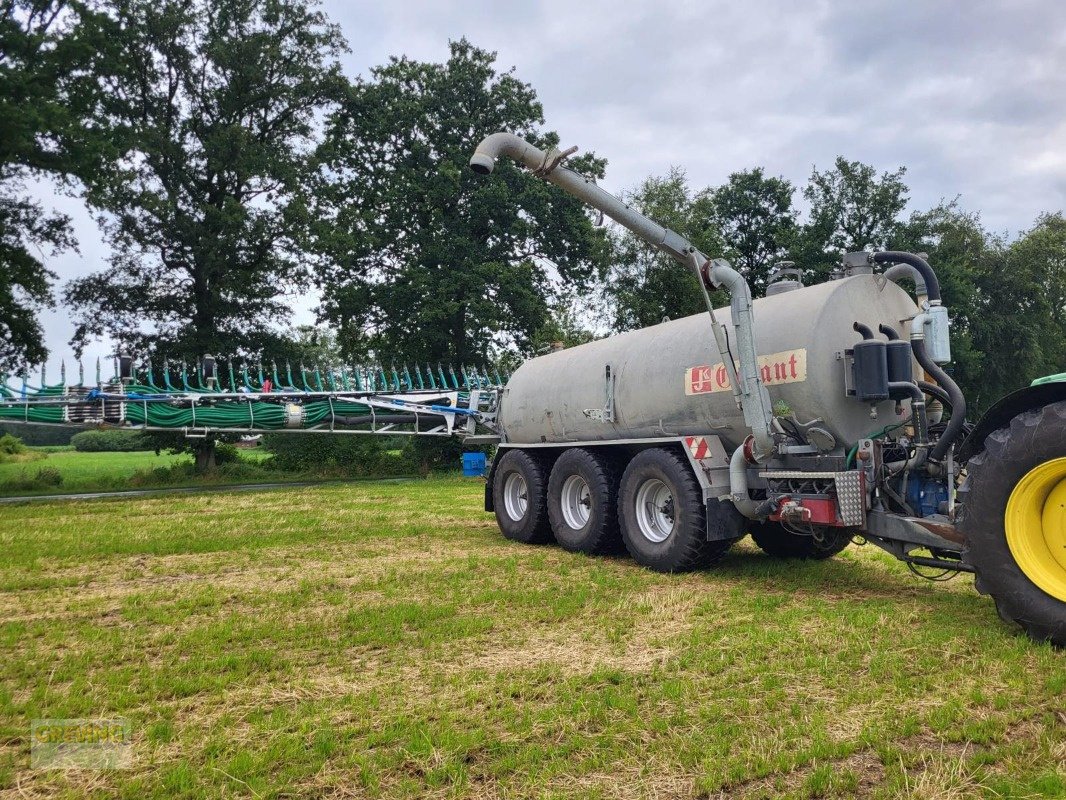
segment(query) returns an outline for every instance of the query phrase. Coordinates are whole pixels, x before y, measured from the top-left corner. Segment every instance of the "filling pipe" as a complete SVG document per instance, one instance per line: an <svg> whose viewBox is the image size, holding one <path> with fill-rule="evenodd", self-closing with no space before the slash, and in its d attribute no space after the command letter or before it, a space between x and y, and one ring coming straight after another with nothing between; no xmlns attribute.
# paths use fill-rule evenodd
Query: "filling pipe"
<svg viewBox="0 0 1066 800"><path fill-rule="evenodd" d="M907 265L917 271L924 281L930 305L941 305L941 299L940 286L937 276L926 260L915 254L901 251L884 251L871 254L871 260L876 263L902 264Z"/></svg>
<svg viewBox="0 0 1066 800"><path fill-rule="evenodd" d="M554 184L600 211L679 262L696 270L706 300L719 352L732 384L734 396L755 439L751 452L756 461L767 459L774 451L772 406L759 374L753 328L752 301L749 287L743 277L722 259L710 260L681 235L656 223L596 185L595 181L560 165L573 150L563 152L553 148L547 153L514 134L499 132L487 136L477 147L469 162L472 170L481 175L491 174L499 156L508 156L538 176ZM725 332L715 318L705 282L716 288L723 287L730 293L732 318L741 368L739 376L732 360Z"/></svg>
<svg viewBox="0 0 1066 800"><path fill-rule="evenodd" d="M915 290L920 306L928 297L926 284L921 272L910 264L895 264L887 269L882 273L886 279L898 283L903 279L911 279L915 284Z"/></svg>
<svg viewBox="0 0 1066 800"><path fill-rule="evenodd" d="M748 485L748 462L744 452L745 448L742 444L734 452L731 457L729 466L730 486L730 500L739 511L746 517L750 519L759 519L758 509L758 504L750 496Z"/></svg>

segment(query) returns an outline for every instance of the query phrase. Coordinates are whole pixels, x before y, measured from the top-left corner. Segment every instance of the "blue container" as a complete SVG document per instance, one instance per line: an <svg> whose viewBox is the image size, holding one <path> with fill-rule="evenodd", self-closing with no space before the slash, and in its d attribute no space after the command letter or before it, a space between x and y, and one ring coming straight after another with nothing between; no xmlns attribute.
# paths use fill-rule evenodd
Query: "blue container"
<svg viewBox="0 0 1066 800"><path fill-rule="evenodd" d="M486 475L486 457L485 453L479 452L468 452L462 454L463 475L469 477L480 477Z"/></svg>

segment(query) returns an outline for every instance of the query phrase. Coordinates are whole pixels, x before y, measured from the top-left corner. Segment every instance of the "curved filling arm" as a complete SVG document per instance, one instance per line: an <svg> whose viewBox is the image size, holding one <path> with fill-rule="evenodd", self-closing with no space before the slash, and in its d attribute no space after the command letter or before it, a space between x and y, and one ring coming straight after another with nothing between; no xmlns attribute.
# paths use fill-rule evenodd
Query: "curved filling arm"
<svg viewBox="0 0 1066 800"><path fill-rule="evenodd" d="M643 239L695 271L700 282L711 318L718 350L731 380L734 396L755 439L753 451L756 460L762 460L773 453L772 408L758 369L754 338L751 293L745 279L723 259L710 260L683 236L658 224L599 187L594 181L560 164L574 149L563 152L553 147L548 153L513 134L501 132L489 135L479 144L470 160L470 167L479 174L487 175L492 172L499 157L508 156L538 176L554 184L605 214ZM740 365L739 376L732 359L725 330L716 319L706 284L723 287L730 293L732 316Z"/></svg>

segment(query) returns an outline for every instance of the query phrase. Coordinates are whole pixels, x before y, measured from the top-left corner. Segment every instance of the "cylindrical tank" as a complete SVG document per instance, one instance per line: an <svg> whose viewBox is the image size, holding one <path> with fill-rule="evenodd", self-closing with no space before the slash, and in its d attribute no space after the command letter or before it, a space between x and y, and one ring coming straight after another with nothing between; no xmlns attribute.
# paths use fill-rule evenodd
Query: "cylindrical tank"
<svg viewBox="0 0 1066 800"><path fill-rule="evenodd" d="M505 443L555 443L716 434L732 447L738 446L749 432L733 399L706 314L698 314L531 359L515 370L504 391L498 415ZM788 407L804 424L818 417L841 444L850 443L899 420L892 400L878 403L876 419L871 418L869 406L846 394L844 351L861 339L852 327L856 320L876 330L881 323L903 332L904 322L918 312L916 305L902 288L878 275L868 274L840 279L756 300L754 304L756 340L762 377L776 408ZM613 378L613 422L599 420L607 401L607 366ZM730 319L728 307L715 312L724 323Z"/></svg>

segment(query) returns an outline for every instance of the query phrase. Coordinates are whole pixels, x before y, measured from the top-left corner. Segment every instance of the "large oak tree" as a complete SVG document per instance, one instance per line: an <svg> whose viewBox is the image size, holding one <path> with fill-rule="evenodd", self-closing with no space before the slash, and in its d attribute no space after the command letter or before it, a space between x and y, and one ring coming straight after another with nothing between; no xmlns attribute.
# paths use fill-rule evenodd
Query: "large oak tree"
<svg viewBox="0 0 1066 800"><path fill-rule="evenodd" d="M300 248L307 221L305 202L309 177L316 171L315 152L320 119L340 97L346 84L336 60L345 46L338 29L311 3L300 0L112 0L108 15L116 31L108 50L114 66L102 79L106 93L95 114L95 125L108 132L116 148L115 156L88 180L87 201L96 212L113 252L106 269L67 286L64 299L77 311L76 347L104 333L142 353L162 349L179 356L261 350L273 340L274 326L289 314L285 296L306 286L310 267Z"/></svg>
<svg viewBox="0 0 1066 800"><path fill-rule="evenodd" d="M17 371L46 357L40 312L55 305L51 288L56 276L47 266L45 257L76 245L66 216L46 210L30 193L30 181L47 178L67 183L92 172L107 141L85 123L98 94L95 76L107 69L100 52L103 19L85 3L60 0L3 0L0 4L0 373Z"/></svg>
<svg viewBox="0 0 1066 800"><path fill-rule="evenodd" d="M331 118L321 191L318 247L332 267L320 275L324 316L340 329L342 343L351 356L373 350L382 358L474 360L510 346L527 351L562 288L583 290L605 268L606 239L577 200L501 158L491 177L476 176L468 167L469 158L484 135L505 129L547 147L558 140L543 128L542 109L532 88L511 73L497 71L494 55L463 40L452 43L445 63L426 63L399 56L355 84L346 106ZM570 161L568 166L601 177L605 163L587 156Z"/></svg>

